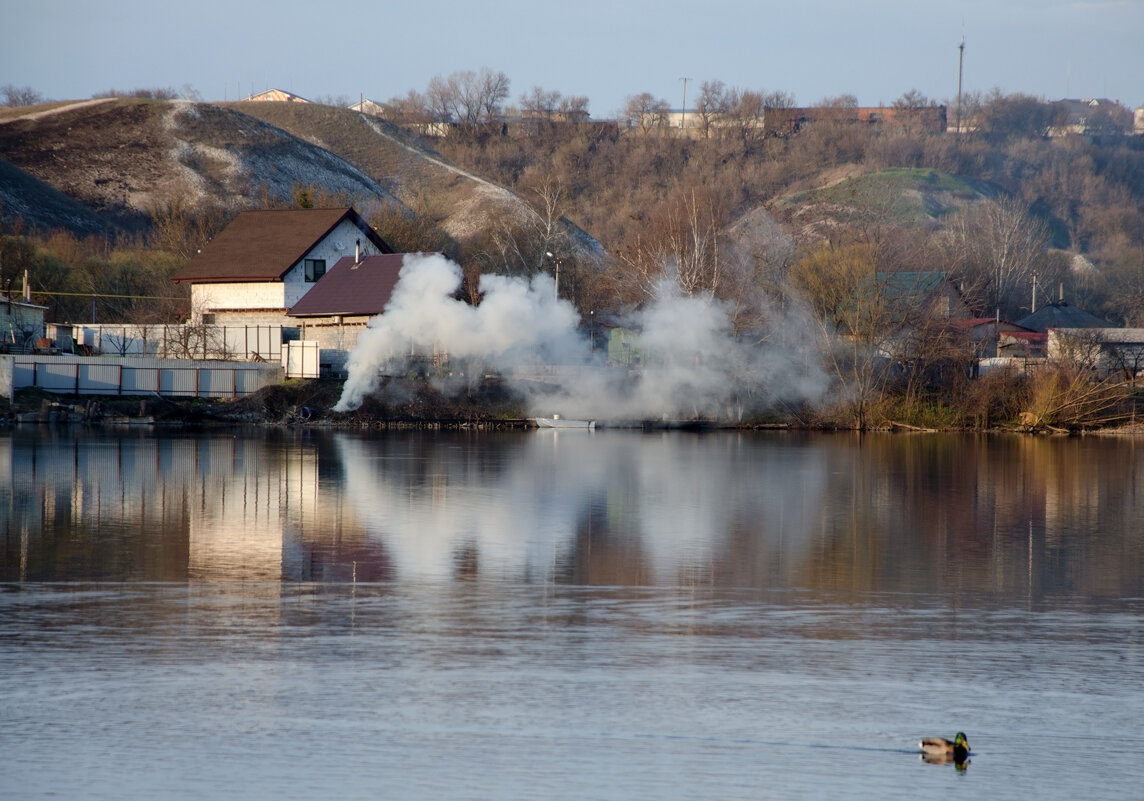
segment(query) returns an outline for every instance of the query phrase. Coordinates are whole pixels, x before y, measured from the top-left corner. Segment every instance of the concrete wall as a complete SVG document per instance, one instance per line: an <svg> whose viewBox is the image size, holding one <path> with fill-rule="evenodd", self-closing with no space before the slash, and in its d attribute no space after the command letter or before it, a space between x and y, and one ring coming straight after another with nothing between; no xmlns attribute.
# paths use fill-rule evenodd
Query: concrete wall
<svg viewBox="0 0 1144 801"><path fill-rule="evenodd" d="M134 358L49 356L22 355L18 356L0 356L0 388L11 400L17 390L27 387L39 387L49 392L68 395L109 395L142 396L156 394L172 397L203 397L226 398L250 394L265 386L281 382L285 378L282 364Z"/></svg>

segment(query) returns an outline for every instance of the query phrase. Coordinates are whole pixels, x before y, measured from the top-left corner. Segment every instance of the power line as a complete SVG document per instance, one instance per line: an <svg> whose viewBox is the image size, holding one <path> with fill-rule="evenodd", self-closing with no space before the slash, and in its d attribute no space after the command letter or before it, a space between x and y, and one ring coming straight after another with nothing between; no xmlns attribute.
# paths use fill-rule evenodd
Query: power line
<svg viewBox="0 0 1144 801"><path fill-rule="evenodd" d="M189 298L181 297L137 295L98 293L81 293L52 291L30 290L28 294L33 295L62 296L104 298L137 299L148 299L189 301Z"/></svg>

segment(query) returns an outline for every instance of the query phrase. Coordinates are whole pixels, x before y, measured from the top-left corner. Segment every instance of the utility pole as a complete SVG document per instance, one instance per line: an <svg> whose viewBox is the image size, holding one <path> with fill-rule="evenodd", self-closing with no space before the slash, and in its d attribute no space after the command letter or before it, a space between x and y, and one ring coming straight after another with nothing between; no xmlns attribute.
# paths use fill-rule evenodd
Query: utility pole
<svg viewBox="0 0 1144 801"><path fill-rule="evenodd" d="M687 76L680 79L683 83L683 103L681 117L681 130L685 129L686 111L687 82L690 80Z"/></svg>
<svg viewBox="0 0 1144 801"><path fill-rule="evenodd" d="M963 31L963 36L959 48L958 88L957 93L957 103L956 122L958 135L962 132L962 87L963 61L965 46L965 37Z"/></svg>
<svg viewBox="0 0 1144 801"><path fill-rule="evenodd" d="M554 265L554 298L558 303L559 299L559 289L560 265L561 259L548 250L545 254L549 259L551 259Z"/></svg>

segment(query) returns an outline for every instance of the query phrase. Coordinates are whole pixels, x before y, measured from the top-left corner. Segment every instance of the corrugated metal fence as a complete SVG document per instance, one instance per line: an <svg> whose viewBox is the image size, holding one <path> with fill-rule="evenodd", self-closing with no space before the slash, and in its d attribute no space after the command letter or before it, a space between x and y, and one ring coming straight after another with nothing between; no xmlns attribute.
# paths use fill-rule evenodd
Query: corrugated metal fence
<svg viewBox="0 0 1144 801"><path fill-rule="evenodd" d="M8 364L8 369L0 369L0 384L7 383L7 394L10 398L15 391L27 387L38 387L53 393L79 395L150 395L222 398L240 397L285 379L282 365L267 363L203 361L145 358L46 356L1 356Z"/></svg>

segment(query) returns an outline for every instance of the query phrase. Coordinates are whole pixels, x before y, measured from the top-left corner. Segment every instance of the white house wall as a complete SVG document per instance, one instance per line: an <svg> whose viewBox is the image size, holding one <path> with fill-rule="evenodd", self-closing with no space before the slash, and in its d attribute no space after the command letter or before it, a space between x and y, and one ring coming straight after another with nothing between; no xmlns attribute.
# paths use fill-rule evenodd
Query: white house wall
<svg viewBox="0 0 1144 801"><path fill-rule="evenodd" d="M346 218L297 262L284 277L285 308L293 307L317 282L306 283L304 263L305 259L320 259L325 261L327 272L342 257L355 255L357 244L360 240L360 256L364 257L381 253L369 239L365 232L350 220Z"/></svg>
<svg viewBox="0 0 1144 801"><path fill-rule="evenodd" d="M192 307L196 320L201 314L227 310L281 310L287 307L283 282L249 282L247 283L202 283L192 285Z"/></svg>

